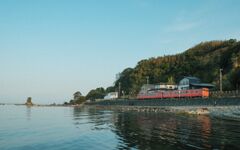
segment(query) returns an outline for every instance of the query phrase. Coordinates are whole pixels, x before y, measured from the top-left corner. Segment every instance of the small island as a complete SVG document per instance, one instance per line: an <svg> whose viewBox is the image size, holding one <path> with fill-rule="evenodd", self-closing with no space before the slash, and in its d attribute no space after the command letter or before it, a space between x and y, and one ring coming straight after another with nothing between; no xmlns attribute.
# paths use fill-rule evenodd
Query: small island
<svg viewBox="0 0 240 150"><path fill-rule="evenodd" d="M25 105L28 106L33 106L34 104L32 102L32 98L30 97L28 97L26 102Z"/></svg>

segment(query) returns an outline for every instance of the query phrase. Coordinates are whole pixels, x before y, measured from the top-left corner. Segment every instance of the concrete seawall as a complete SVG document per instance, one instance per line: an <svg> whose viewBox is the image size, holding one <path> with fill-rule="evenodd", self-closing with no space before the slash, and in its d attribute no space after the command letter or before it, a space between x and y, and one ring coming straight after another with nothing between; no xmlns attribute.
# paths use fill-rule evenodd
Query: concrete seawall
<svg viewBox="0 0 240 150"><path fill-rule="evenodd" d="M173 107L182 106L205 106L230 106L234 105L235 106L239 106L240 104L240 98L219 98L217 99L163 99L145 100L125 100L121 99L115 100L106 100L97 102L93 102L92 104L97 105L110 106L114 105L127 106L163 106L161 107L168 106L175 106Z"/></svg>
<svg viewBox="0 0 240 150"><path fill-rule="evenodd" d="M219 118L224 119L235 120L240 121L240 99L238 98L224 98L220 99L178 99L150 100L107 100L96 102L90 103L90 105L92 105L96 106L101 109L110 109L122 111L126 111L149 112L163 112L180 113L196 115L208 115Z"/></svg>

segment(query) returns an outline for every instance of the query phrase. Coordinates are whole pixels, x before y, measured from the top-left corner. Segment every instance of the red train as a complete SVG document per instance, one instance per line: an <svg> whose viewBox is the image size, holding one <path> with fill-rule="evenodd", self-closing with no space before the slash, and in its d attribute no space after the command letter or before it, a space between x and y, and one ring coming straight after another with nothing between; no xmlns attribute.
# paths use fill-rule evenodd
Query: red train
<svg viewBox="0 0 240 150"><path fill-rule="evenodd" d="M209 89L207 88L201 88L199 89L180 90L156 90L140 91L140 92L137 97L137 98L142 100L143 99L159 99L176 98L196 98L194 97L208 98L209 96Z"/></svg>

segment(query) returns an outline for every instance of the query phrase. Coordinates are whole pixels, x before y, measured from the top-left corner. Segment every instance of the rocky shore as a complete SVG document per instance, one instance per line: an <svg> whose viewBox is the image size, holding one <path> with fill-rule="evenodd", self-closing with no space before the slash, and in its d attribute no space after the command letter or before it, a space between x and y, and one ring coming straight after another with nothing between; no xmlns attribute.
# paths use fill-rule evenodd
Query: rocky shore
<svg viewBox="0 0 240 150"><path fill-rule="evenodd" d="M94 106L98 109L100 109L115 110L124 112L128 111L143 112L163 113L174 113L179 114L198 115L208 115L219 118L235 120L239 120L240 122L240 106L221 106L211 107L213 106L207 107L199 107L193 106L173 107L162 107L156 106L158 107L148 106L144 106L146 107L140 106Z"/></svg>

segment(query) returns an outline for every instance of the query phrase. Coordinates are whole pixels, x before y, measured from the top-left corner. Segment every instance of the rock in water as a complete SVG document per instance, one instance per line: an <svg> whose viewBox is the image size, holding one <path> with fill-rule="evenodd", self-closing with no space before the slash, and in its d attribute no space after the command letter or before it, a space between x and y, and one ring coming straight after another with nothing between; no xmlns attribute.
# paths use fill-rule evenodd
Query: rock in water
<svg viewBox="0 0 240 150"><path fill-rule="evenodd" d="M29 106L33 106L32 99L31 97L28 97L26 102L25 105Z"/></svg>

